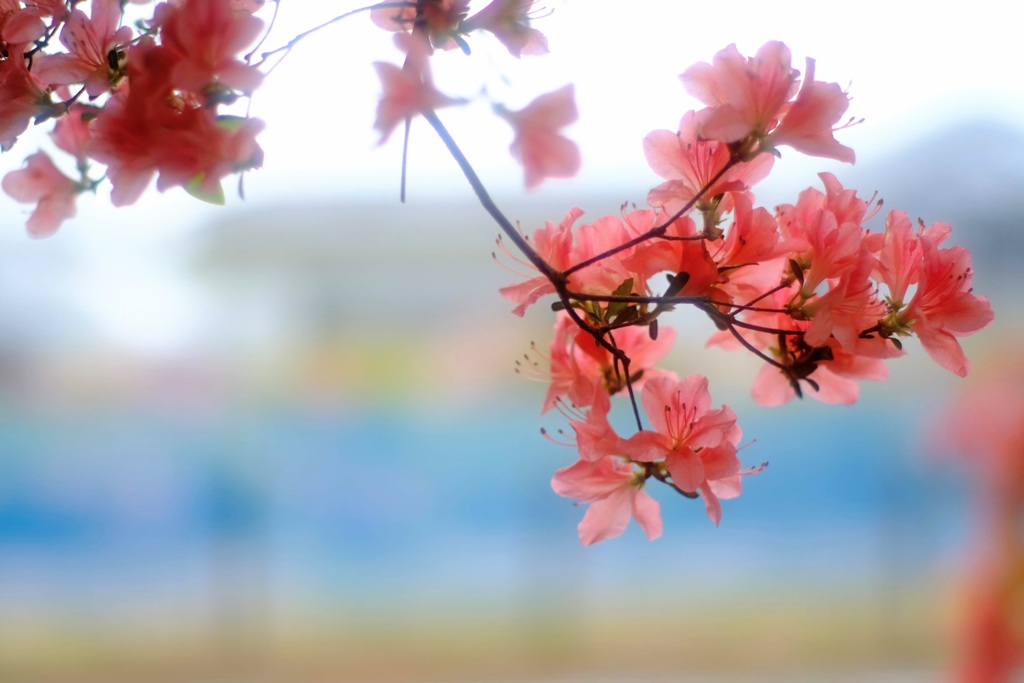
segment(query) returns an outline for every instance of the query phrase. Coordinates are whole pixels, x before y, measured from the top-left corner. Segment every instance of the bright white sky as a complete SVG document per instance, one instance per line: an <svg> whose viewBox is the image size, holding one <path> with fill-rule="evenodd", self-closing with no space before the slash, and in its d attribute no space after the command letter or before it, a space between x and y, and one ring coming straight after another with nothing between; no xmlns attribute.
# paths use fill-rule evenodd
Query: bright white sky
<svg viewBox="0 0 1024 683"><path fill-rule="evenodd" d="M916 136L967 111L981 110L1010 121L1024 122L1024 60L1020 55L1019 27L995 0L977 0L968 6L916 1L838 3L810 0L779 2L718 0L714 3L672 1L540 0L555 11L535 25L547 34L553 54L516 61L492 41L474 41L473 60L456 53L442 55L435 74L442 88L472 93L482 87L518 108L538 94L574 81L582 119L568 131L583 149L584 169L577 180L549 182L541 191L570 197L578 187L609 186L625 175L659 181L644 165L640 141L653 128L674 128L683 111L695 107L675 78L691 63L710 60L714 53L734 41L743 54L753 54L766 40L781 39L791 47L797 69L808 55L817 59L817 78L849 84L853 100L849 115L867 118L866 123L840 135L864 160L905 136ZM154 190L134 208L111 210L105 189L80 201L80 215L53 238L36 243L23 235L23 207L1 198L6 219L0 240L6 253L0 283L0 311L32 305L21 293L69 292L108 339L138 348L172 350L201 323L199 294L181 273L175 256L202 225L241 202L232 196L227 209L206 206L175 189L161 196ZM396 197L401 135L378 148L372 125L379 86L371 61L399 59L389 39L363 15L347 19L302 42L269 78L253 102L253 113L268 123L260 141L266 152L265 168L245 179L249 206L316 197ZM511 132L481 105L443 113L464 149L495 189L513 193L521 182L521 172L507 153ZM464 182L425 126L414 126L409 174L416 191L466 196ZM278 23L266 47L278 46L293 35L360 3L348 1L283 0ZM0 160L0 171L11 170L34 149L27 139ZM775 168L813 169L791 155Z"/></svg>

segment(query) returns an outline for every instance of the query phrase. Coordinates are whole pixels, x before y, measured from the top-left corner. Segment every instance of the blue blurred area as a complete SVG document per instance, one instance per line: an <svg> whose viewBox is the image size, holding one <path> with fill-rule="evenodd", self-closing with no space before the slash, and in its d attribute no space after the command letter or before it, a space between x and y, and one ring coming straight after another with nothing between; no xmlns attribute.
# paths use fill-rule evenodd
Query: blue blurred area
<svg viewBox="0 0 1024 683"><path fill-rule="evenodd" d="M135 599L130 586L166 582L165 590L191 590L178 582L179 567L201 560L218 542L258 553L274 573L275 591L300 595L320 589L384 603L429 585L434 591L491 590L516 577L540 576L563 561L596 572L595 580L615 586L648 562L650 578L693 576L721 589L757 570L760 582L801 575L841 584L929 570L955 547L963 510L960 490L934 473L924 477L926 463L915 442L919 407L904 401L843 408L806 402L779 410L744 410L740 418L747 439L757 439L740 453L748 465L771 461L764 473L748 478L742 497L726 502L721 529L708 522L700 502L686 500L655 484L649 488L662 505L666 536L650 545L637 529L593 549L579 548L574 529L584 509L554 495L547 484L554 470L572 462L572 450L546 441L536 432L533 406L479 405L469 410L424 412L393 406L324 411L250 410L219 419L176 419L167 415L110 413L45 418L8 412L0 430L4 475L0 488L0 594L18 593L20 580L34 583L41 596L81 582L124 589L124 598ZM573 582L557 575L543 582Z"/></svg>

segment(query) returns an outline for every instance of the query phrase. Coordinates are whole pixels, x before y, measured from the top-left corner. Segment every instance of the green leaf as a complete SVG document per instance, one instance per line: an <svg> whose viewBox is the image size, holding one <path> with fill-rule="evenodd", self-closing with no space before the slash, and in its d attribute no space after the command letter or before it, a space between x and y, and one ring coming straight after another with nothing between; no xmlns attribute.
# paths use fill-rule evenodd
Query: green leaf
<svg viewBox="0 0 1024 683"><path fill-rule="evenodd" d="M630 322L637 319L639 316L639 312L637 306L630 305L613 318L611 322L616 324L621 323Z"/></svg>
<svg viewBox="0 0 1024 683"><path fill-rule="evenodd" d="M631 296L634 282L632 278L628 278L612 292L612 296ZM614 319L625 307L631 305L626 302L610 302L607 306L607 314L609 319Z"/></svg>
<svg viewBox="0 0 1024 683"><path fill-rule="evenodd" d="M225 196L223 188L218 181L216 188L212 191L202 189L203 181L205 177L205 173L199 173L188 181L184 187L186 192L196 198L211 204L222 206L225 204Z"/></svg>
<svg viewBox="0 0 1024 683"><path fill-rule="evenodd" d="M244 117L233 115L221 115L217 117L217 126L232 132L237 132L242 126L247 119Z"/></svg>

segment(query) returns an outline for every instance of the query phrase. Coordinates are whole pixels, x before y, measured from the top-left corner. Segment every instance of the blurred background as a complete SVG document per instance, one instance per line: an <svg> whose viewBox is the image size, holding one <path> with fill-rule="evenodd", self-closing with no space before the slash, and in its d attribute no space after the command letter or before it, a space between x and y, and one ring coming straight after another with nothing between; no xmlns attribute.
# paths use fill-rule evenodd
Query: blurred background
<svg viewBox="0 0 1024 683"><path fill-rule="evenodd" d="M113 211L104 190L79 201L79 216L45 242L24 235L26 208L0 197L0 681L477 681L939 680L954 660L964 581L980 521L964 483L970 466L937 459L927 438L942 407L965 385L912 346L885 384L866 383L855 407L822 406L811 399L769 411L748 399L755 361L702 346L712 326L687 314L673 319L681 338L666 367L709 375L714 401L734 407L749 445L740 453L748 465L771 461L713 527L700 504L652 487L665 517L665 536L650 544L636 528L591 549L579 546L575 528L584 510L549 490L552 472L574 461L573 451L539 435L567 426L556 415L538 416L545 386L515 376L514 363L534 342L546 348L552 320L541 305L520 321L496 289L517 279L490 258L497 232L425 125L412 126L408 202L399 204L400 135L379 148L372 127L378 86L370 61L399 59L389 40L356 16L304 41L279 65L251 105L265 122L266 168L244 177L246 199L211 208L174 189ZM971 12L942 14L929 3L864 3L823 12L819 3L718 3L714 12L735 20L714 24L686 3L561 1L535 25L549 36L551 56L516 63L496 44L473 42L474 60L443 54L436 76L444 89L487 93L516 107L569 81L575 82L582 120L568 131L585 154L582 174L526 194L507 150L511 135L480 103L443 116L507 214L529 231L578 204L590 221L644 197L659 180L645 165L640 142L649 130L675 127L690 101L675 76L733 41L747 55L771 38L786 41L799 68L805 55L817 58L817 78L851 84L851 114L867 121L839 135L858 152L856 167L786 154L756 193L765 207L792 201L826 169L848 186L929 222L946 221L974 255L976 291L991 298L997 322L964 344L982 375L1019 352L1024 201L1024 92L1014 30L983 0ZM283 3L270 47L356 3ZM36 135L4 155L2 172L15 169L45 136Z"/></svg>

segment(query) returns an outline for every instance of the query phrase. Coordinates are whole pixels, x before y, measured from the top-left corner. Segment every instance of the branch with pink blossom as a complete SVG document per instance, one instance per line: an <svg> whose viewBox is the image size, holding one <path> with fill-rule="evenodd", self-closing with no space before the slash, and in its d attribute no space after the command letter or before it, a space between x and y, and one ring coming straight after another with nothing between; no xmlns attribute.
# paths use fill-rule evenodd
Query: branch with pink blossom
<svg viewBox="0 0 1024 683"><path fill-rule="evenodd" d="M682 86L704 106L682 114L675 129L651 131L642 142L642 152L661 183L649 190L646 206L580 223L585 211L577 206L527 235L500 209L438 112L470 101L439 89L432 74L441 55L472 58L472 41L490 35L515 59L546 54L549 41L534 25L541 16L533 0L493 0L479 8L468 0L384 2L347 11L296 35L279 47L260 52L281 7L276 3L268 26L257 16L264 3L257 0L169 0L159 3L90 0L87 14L79 2L11 2L0 20L0 144L8 150L31 123L54 122L52 140L76 173L69 175L44 151L29 155L24 168L7 174L1 187L16 200L36 205L27 225L33 237L51 235L75 213L75 197L109 183L114 206L133 204L154 181L159 192L178 187L206 202L224 203L224 179L260 167L264 155L256 139L264 124L248 115L228 114L228 107L253 95L274 67L308 37L359 15L393 38L399 62L375 62L381 88L374 125L382 145L402 126L407 146L412 120L423 118L443 143L483 207L499 227L498 251L524 278L501 289L517 315L550 296L556 327L549 353L521 367L549 380L541 411L558 410L568 419L579 460L555 474L555 492L590 503L578 533L585 544L619 535L633 516L651 539L662 533L659 506L644 488L652 479L689 498L702 498L708 516L718 525L724 500L741 494L743 479L764 467L742 467L737 417L728 406L713 408L708 379L700 374L681 377L658 366L673 345L674 331L659 324L663 315L685 305L704 313L717 328L708 344L749 352L763 363L752 383L753 398L767 406L807 395L828 403L853 403L859 396L858 380L886 378L886 361L904 354L903 339L914 335L939 365L963 377L970 368L958 339L984 328L994 318L987 299L973 293L970 253L946 242L952 230L944 223L914 226L905 212L889 211L882 232L867 226L882 204L860 197L831 174L819 174L821 189L809 188L773 211L757 205L753 188L770 173L782 148L853 164L856 155L834 135L857 120L845 119L850 99L839 85L816 80L813 59L799 73L785 44L771 41L747 58L733 44L681 73ZM490 110L512 131L511 156L522 166L526 188L578 173L582 154L563 131L579 117L573 84L567 84L516 110L492 100ZM637 430L619 435L607 418L618 399L627 403ZM134 27L124 18L142 14Z"/></svg>

